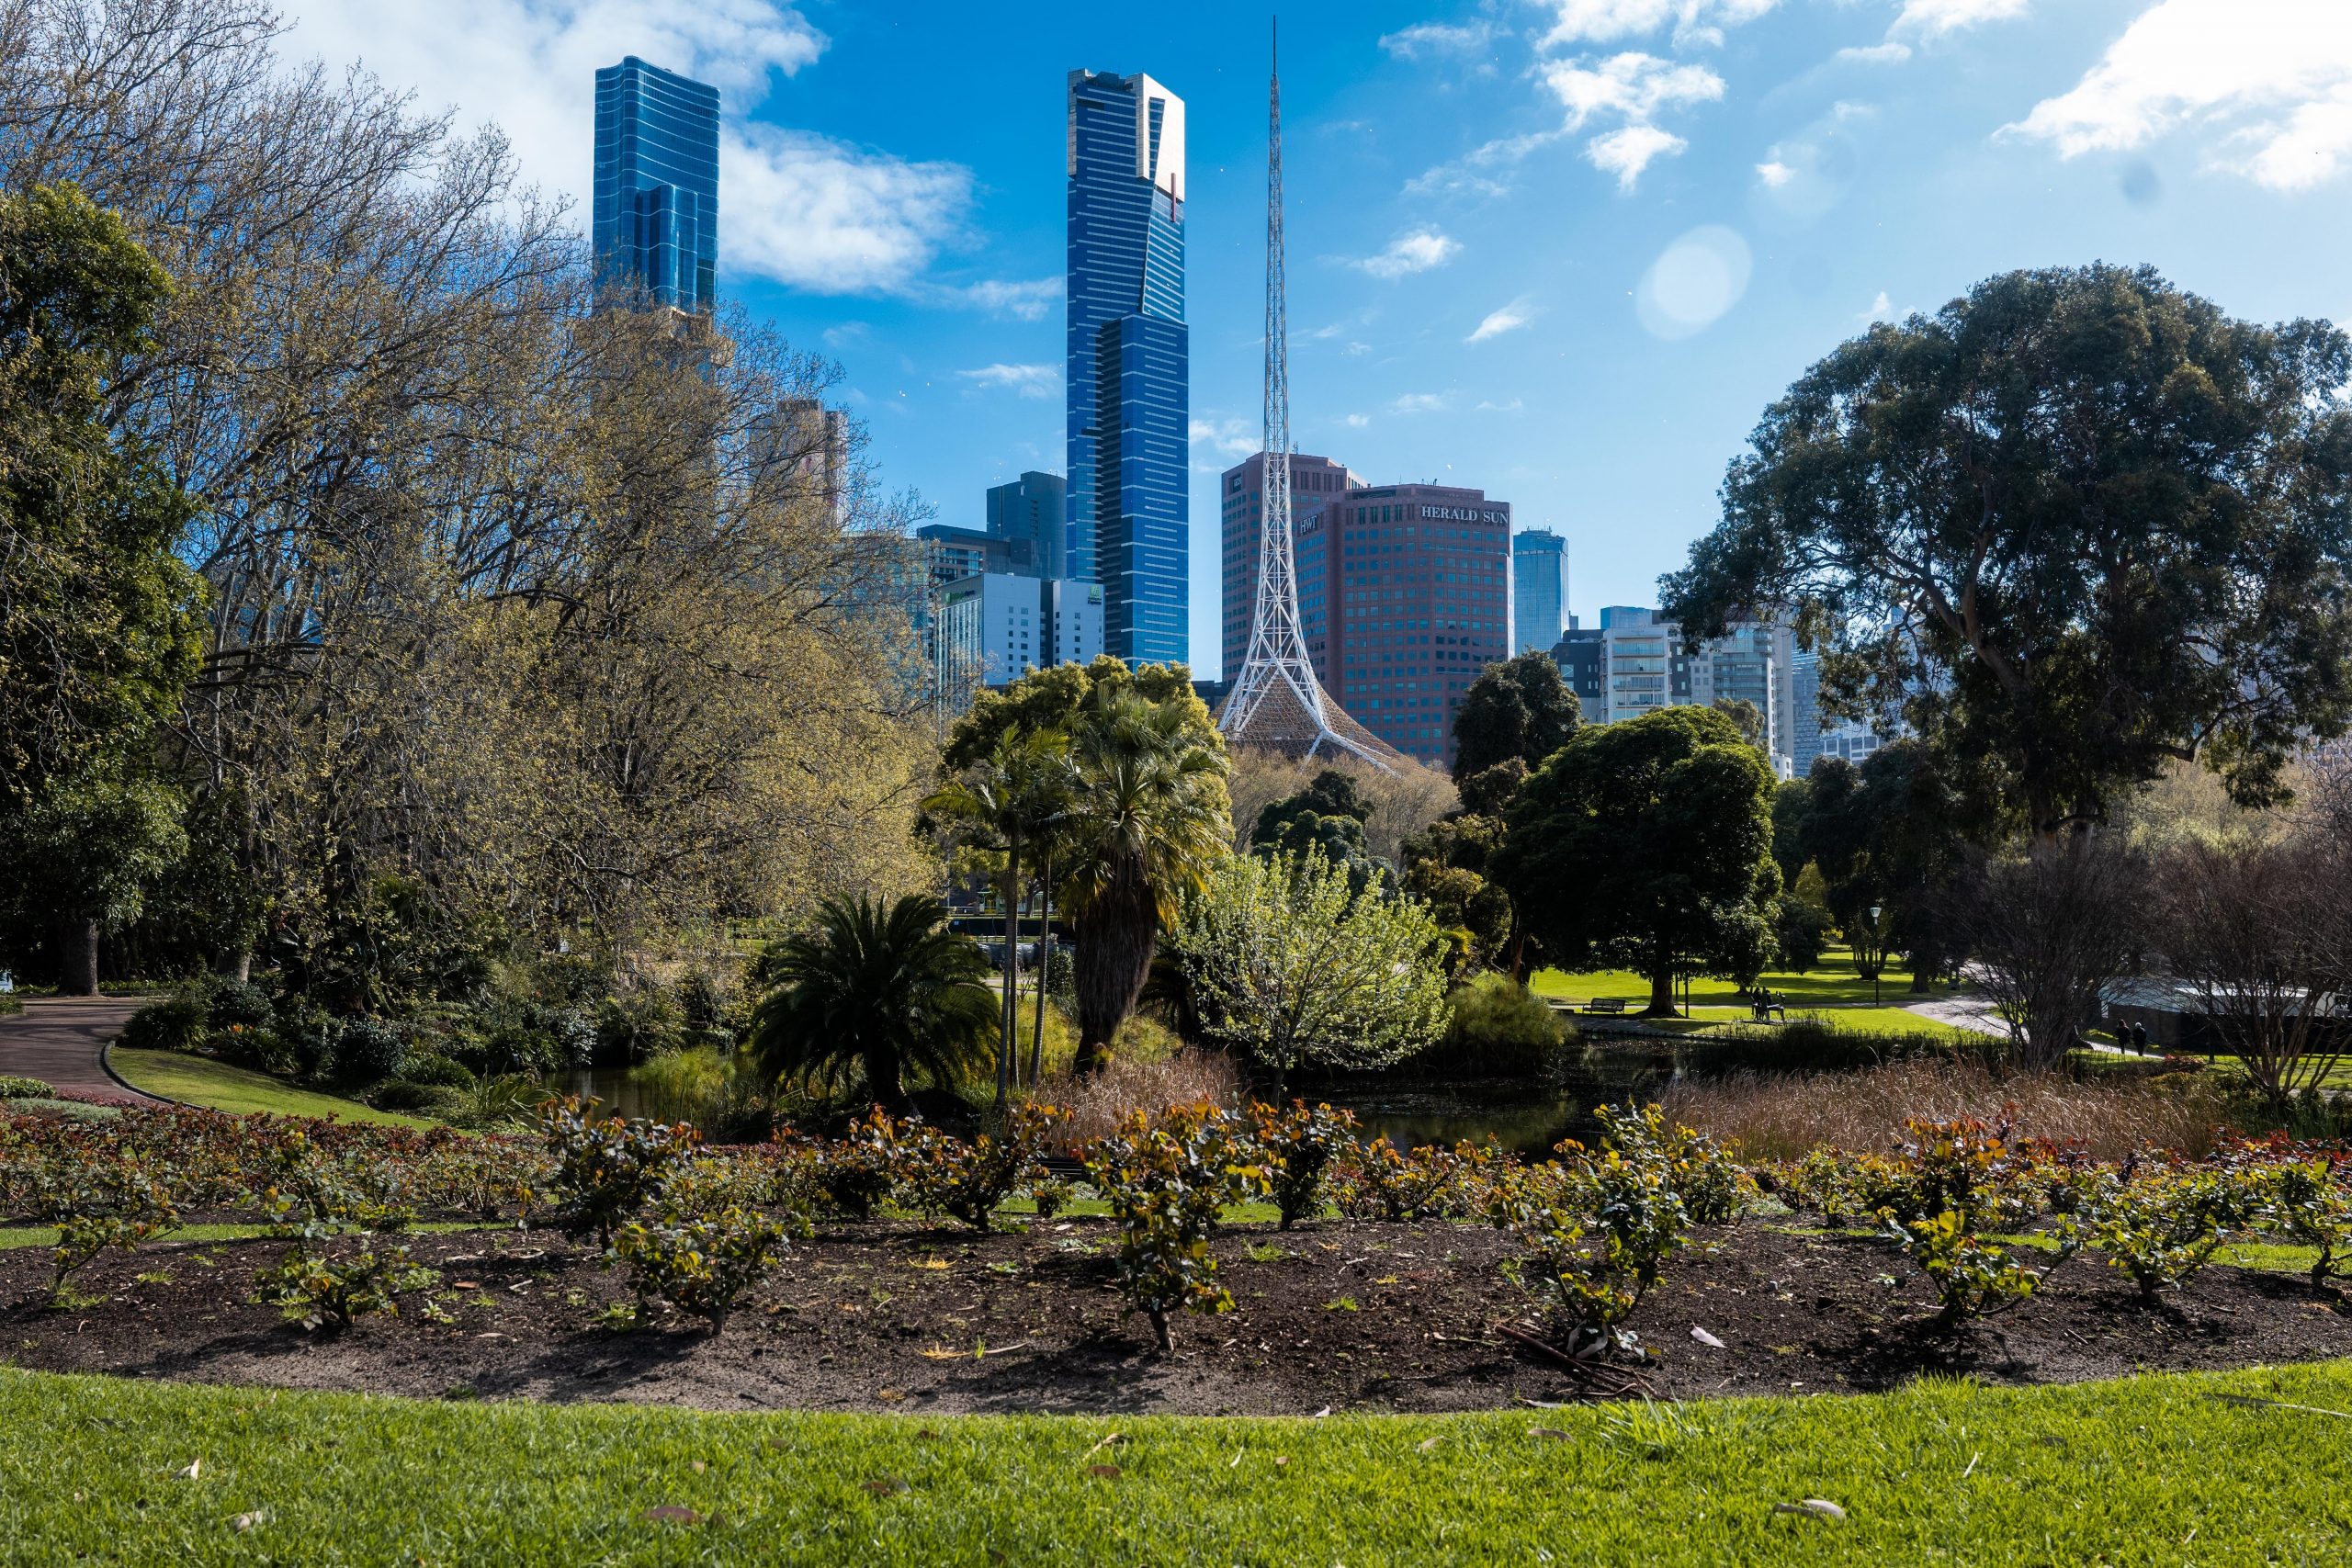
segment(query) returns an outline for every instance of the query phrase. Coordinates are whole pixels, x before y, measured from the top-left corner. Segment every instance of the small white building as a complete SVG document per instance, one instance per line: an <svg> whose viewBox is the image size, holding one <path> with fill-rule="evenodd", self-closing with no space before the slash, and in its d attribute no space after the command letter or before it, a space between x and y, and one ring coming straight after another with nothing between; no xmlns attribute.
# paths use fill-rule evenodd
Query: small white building
<svg viewBox="0 0 2352 1568"><path fill-rule="evenodd" d="M952 688L1008 685L1029 669L1091 660L1103 651L1103 595L1100 583L1069 579L1051 580L998 572L982 572L944 585L934 618L935 659L944 684Z"/></svg>

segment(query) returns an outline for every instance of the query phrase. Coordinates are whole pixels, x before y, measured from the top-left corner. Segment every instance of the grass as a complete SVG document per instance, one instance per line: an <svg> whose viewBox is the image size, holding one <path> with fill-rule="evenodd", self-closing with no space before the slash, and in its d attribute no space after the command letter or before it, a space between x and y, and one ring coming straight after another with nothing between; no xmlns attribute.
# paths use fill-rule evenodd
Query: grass
<svg viewBox="0 0 2352 1568"><path fill-rule="evenodd" d="M108 1055L111 1066L130 1085L164 1098L219 1111L315 1117L334 1116L349 1122L422 1128L436 1125L427 1119L378 1111L362 1103L332 1095L297 1089L270 1076L199 1056L163 1051L117 1048Z"/></svg>
<svg viewBox="0 0 2352 1568"><path fill-rule="evenodd" d="M1803 973L1770 973L1759 981L1792 1008L1899 1006L1923 998L1909 991L1909 973L1891 970L1881 980L1875 1003L1871 982L1857 974L1849 953L1833 949L1821 968ZM1573 974L1549 969L1538 972L1529 982L1535 994L1582 1002L1593 998L1621 998L1646 1005L1650 995L1649 978L1623 970ZM1696 976L1690 983L1689 998L1692 1009L1725 1008L1747 1017L1748 1007L1729 980ZM1939 987L1929 996L1950 996L1951 987Z"/></svg>
<svg viewBox="0 0 2352 1568"><path fill-rule="evenodd" d="M2334 1562L2352 1528L2352 1497L2320 1455L2344 1442L2342 1420L2236 1397L2352 1412L2352 1363L2018 1390L1941 1381L1883 1396L1758 1400L1438 1417L1344 1416L1317 1420L708 1414L672 1408L434 1403L0 1371L0 1500L15 1561L410 1562ZM1836 1503L1844 1517L1776 1511L1811 1497Z"/></svg>

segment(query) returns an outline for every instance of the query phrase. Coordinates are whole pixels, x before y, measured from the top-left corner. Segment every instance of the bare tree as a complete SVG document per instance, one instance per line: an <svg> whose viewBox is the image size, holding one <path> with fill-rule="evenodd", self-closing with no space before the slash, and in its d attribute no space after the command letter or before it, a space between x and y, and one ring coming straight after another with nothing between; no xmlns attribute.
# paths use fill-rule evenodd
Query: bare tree
<svg viewBox="0 0 2352 1568"><path fill-rule="evenodd" d="M2104 987L2129 971L2141 942L2143 871L2136 857L2114 843L2088 834L2036 842L2026 852L1985 863L1962 886L1958 926L1974 960L1969 970L1995 1003L2022 1062L2032 1067L2054 1066L2100 1017Z"/></svg>
<svg viewBox="0 0 2352 1568"><path fill-rule="evenodd" d="M2193 1000L2194 1010L2219 1043L2238 1057L2249 1078L2272 1104L2282 1106L2298 1091L2322 1083L2347 1047L2337 1005L2352 956L2352 864L2340 840L2308 831L2284 843L2188 845L2169 856L2163 869L2159 914L2162 957Z"/></svg>

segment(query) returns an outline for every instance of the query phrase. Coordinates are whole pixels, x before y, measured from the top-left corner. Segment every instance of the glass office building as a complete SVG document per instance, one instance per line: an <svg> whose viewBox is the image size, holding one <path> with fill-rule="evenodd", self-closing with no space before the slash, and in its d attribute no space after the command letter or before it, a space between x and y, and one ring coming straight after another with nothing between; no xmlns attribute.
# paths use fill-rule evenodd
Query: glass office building
<svg viewBox="0 0 2352 1568"><path fill-rule="evenodd" d="M1188 331L1184 319L1184 103L1151 78L1076 71L1068 81L1067 474L1066 552L1069 577L1103 585L1105 650L1132 661L1188 660Z"/></svg>
<svg viewBox="0 0 2352 1568"><path fill-rule="evenodd" d="M592 236L601 287L644 288L657 304L705 315L714 308L718 235L718 145L719 95L716 89L630 57L596 72L596 119L592 208Z"/></svg>
<svg viewBox="0 0 2352 1568"><path fill-rule="evenodd" d="M1512 650L1516 653L1551 650L1567 628L1566 612L1568 583L1566 541L1552 529L1530 528L1516 535L1512 542L1514 591Z"/></svg>

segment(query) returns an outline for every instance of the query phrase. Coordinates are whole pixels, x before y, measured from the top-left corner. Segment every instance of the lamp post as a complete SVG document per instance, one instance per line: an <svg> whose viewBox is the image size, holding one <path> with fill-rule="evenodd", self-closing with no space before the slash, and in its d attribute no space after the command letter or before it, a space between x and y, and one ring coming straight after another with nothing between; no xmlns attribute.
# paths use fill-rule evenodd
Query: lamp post
<svg viewBox="0 0 2352 1568"><path fill-rule="evenodd" d="M1873 904L1870 910L1874 957L1872 979L1873 983L1873 1004L1878 1005L1881 999L1880 984L1883 963L1883 934L1881 925L1882 905Z"/></svg>

